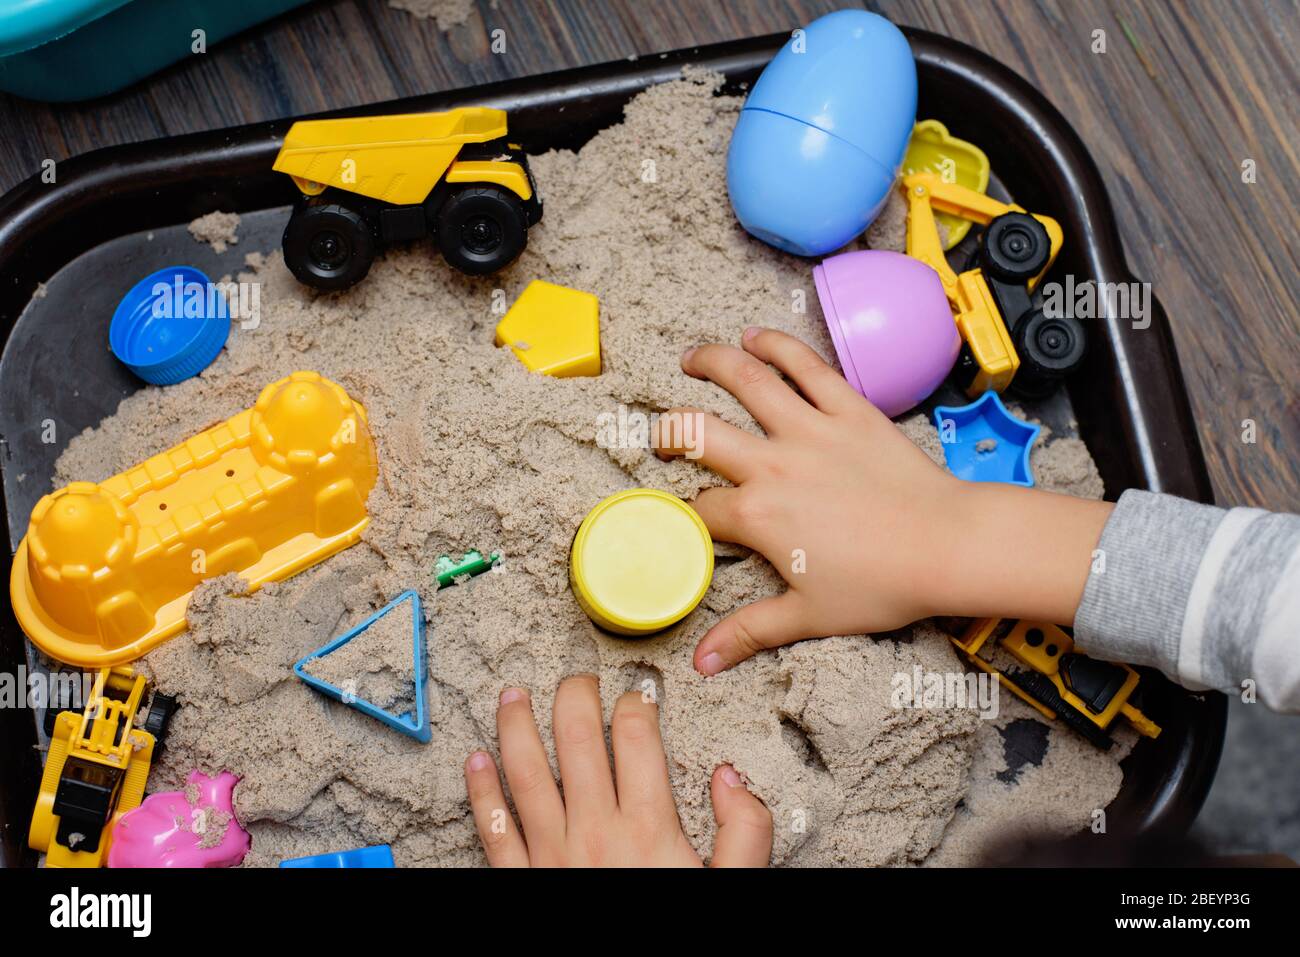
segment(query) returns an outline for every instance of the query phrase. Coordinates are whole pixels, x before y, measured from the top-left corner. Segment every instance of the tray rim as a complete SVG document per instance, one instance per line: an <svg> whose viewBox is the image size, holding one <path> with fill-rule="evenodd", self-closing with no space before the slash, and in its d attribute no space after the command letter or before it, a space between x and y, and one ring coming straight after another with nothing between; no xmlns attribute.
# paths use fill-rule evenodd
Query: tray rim
<svg viewBox="0 0 1300 957"><path fill-rule="evenodd" d="M288 183L274 181L269 167L282 135L295 117L104 148L58 162L59 182L51 188L34 175L0 198L0 274L13 279L0 284L0 339L5 344L37 286L82 253L107 240L152 226L172 225L217 208L243 212L288 204L294 195ZM999 110L1038 136L1040 152L1026 151L1027 162L1053 165L1069 189L1062 195L1029 198L1064 222L1082 223L1089 241L1079 247L1091 277L1136 282L1126 263L1113 208L1097 167L1074 129L1039 91L1010 69L969 45L930 32L904 27L924 80L974 86ZM1071 387L1071 401L1093 407L1120 398L1131 418L1120 422L1121 437L1137 474L1133 487L1170 492L1212 504L1213 494L1167 317L1154 294L1151 335L1138 337L1113 318L1099 321L1111 361L1105 397ZM789 37L773 34L446 91L313 114L335 116L438 109L466 101L521 110L563 100L579 115L587 103L601 114L613 98L625 100L646 87L676 78L685 64L700 64L732 76L762 67ZM1140 804L1138 830L1180 832L1191 825L1212 783L1226 729L1227 699L1217 692L1196 695L1168 685L1193 702L1182 745L1173 760L1178 776ZM25 708L0 712L0 754L22 747L29 759L6 762L0 802L0 865L35 860L26 847L26 823L39 774L34 748L35 728ZM6 596L0 627L0 661L24 661L24 643ZM140 202L170 194L191 194L189 206L168 206L163 216L113 216ZM98 212L86 229L58 228L70 218ZM1155 436L1170 429L1180 442L1159 441ZM0 515L7 530L7 503L0 494Z"/></svg>

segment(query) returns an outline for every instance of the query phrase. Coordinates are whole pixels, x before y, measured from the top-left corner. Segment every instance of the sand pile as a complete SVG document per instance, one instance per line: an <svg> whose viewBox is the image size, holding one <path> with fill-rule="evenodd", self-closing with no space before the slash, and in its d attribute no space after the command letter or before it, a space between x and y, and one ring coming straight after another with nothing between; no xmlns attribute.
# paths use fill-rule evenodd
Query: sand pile
<svg viewBox="0 0 1300 957"><path fill-rule="evenodd" d="M208 244L216 254L223 254L230 245L238 244L238 229L240 218L237 213L219 211L215 211L196 219L189 224L188 229L196 241Z"/></svg>
<svg viewBox="0 0 1300 957"><path fill-rule="evenodd" d="M305 672L338 688L346 695L365 700L396 716L415 712L415 666L412 634L414 625L411 604L404 602L376 620L334 651L308 661L304 667Z"/></svg>
<svg viewBox="0 0 1300 957"><path fill-rule="evenodd" d="M997 721L981 721L972 711L893 708L890 681L898 672L959 670L946 636L931 622L879 639L840 636L765 654L707 681L691 669L691 650L708 627L741 604L778 591L783 583L762 558L724 549L712 588L697 611L679 626L646 641L614 639L594 629L568 592L567 549L579 521L600 498L630 486L658 487L688 497L720 479L689 462L662 463L644 448L604 449L594 443L600 415L694 404L755 432L756 426L728 394L679 372L679 353L702 340L735 342L751 323L786 329L832 357L807 265L748 238L735 223L725 196L724 157L740 100L716 96L712 79L696 76L647 91L628 106L625 122L602 133L578 153L550 153L533 162L548 205L521 261L495 277L473 281L451 270L425 245L392 253L346 295L317 297L292 279L275 255L249 255L250 278L264 283L259 327L233 330L227 350L199 379L134 394L97 429L76 438L58 464L58 481L104 478L249 405L263 385L297 369L314 369L342 384L369 409L381 465L364 542L311 570L251 596L233 596L229 578L204 584L190 603L190 629L144 661L162 688L183 700L152 788L178 786L192 766L243 775L235 796L240 819L253 835L252 863L388 842L401 865L483 863L461 780L463 758L477 746L495 750L495 700L506 685L529 686L546 739L555 684L573 671L598 673L607 711L619 693L653 681L685 834L705 853L713 844L708 777L721 761L735 764L775 814L774 862L785 864L963 862L1020 816L1065 832L1082 827L1115 793L1122 777L1116 762L1060 728L1043 726L1044 754L1008 770L998 728L1033 715L1005 693ZM428 617L430 744L422 745L310 690L291 674L292 663L409 588L419 589ZM595 292L600 297L604 372L599 378L553 379L532 375L491 340L501 309L537 277ZM1101 484L1083 446L1060 439L1035 450L1034 466L1046 484L1100 495ZM458 586L435 592L431 569L438 554L501 549L503 566ZM941 462L935 429L919 414L899 426Z"/></svg>

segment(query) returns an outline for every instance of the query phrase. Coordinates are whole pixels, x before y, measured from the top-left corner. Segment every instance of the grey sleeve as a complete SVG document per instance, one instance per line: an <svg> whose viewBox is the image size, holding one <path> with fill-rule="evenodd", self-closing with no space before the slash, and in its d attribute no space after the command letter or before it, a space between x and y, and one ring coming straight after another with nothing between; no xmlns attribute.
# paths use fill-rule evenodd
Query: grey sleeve
<svg viewBox="0 0 1300 957"><path fill-rule="evenodd" d="M1197 689L1215 688L1240 695L1249 680L1264 703L1277 711L1300 712L1300 516L1242 508L1225 510L1159 494L1130 490L1122 495L1104 529L1075 621L1074 634L1079 649L1094 657L1156 667L1178 683Z"/></svg>

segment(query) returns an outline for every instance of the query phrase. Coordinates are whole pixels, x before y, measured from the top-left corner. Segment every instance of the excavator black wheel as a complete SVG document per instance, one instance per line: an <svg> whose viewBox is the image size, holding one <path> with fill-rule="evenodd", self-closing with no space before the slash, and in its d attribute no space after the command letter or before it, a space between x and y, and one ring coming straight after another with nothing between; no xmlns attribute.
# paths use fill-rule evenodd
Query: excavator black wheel
<svg viewBox="0 0 1300 957"><path fill-rule="evenodd" d="M1032 216L1024 213L1010 212L994 218L985 229L980 241L980 258L983 268L995 278L1011 283L1025 284L1042 272L1050 257L1050 239L1044 226Z"/></svg>
<svg viewBox="0 0 1300 957"><path fill-rule="evenodd" d="M1020 366L1012 382L1011 391L1024 398L1046 398L1064 378L1076 370L1083 361L1086 350L1085 330L1076 318L1064 316L1048 316L1040 309L1034 309L1021 318L1013 332L1013 341L1020 360Z"/></svg>

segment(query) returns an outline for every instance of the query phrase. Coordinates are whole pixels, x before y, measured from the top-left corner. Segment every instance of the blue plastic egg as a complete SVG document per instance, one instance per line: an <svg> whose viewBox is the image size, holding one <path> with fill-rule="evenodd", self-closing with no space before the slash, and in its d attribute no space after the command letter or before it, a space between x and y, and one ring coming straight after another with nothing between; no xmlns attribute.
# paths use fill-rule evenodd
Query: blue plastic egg
<svg viewBox="0 0 1300 957"><path fill-rule="evenodd" d="M820 18L792 37L761 74L741 112L730 144L727 167L728 190L736 217L748 232L773 246L802 256L819 256L841 248L866 229L883 207L901 164L915 120L917 95L916 69L909 45L902 32L884 17L861 10L843 10Z"/></svg>

